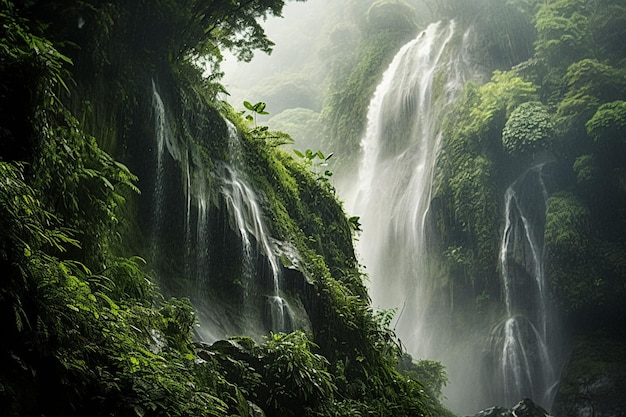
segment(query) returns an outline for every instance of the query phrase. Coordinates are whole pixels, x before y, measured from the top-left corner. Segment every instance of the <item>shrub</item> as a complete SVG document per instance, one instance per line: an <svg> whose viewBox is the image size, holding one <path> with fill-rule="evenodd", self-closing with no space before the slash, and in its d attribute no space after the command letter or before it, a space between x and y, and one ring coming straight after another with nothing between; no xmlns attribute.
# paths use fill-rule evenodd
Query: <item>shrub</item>
<svg viewBox="0 0 626 417"><path fill-rule="evenodd" d="M507 121L502 132L502 144L504 148L509 154L528 153L534 152L548 147L555 134L555 130L549 114L544 105L539 102L534 101L521 104L515 109Z"/></svg>

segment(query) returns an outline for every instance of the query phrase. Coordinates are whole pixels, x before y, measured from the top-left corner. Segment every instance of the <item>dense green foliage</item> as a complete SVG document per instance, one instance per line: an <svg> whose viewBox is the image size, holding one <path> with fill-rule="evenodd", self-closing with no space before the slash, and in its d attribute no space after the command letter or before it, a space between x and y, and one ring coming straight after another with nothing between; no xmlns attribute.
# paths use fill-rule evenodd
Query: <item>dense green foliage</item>
<svg viewBox="0 0 626 417"><path fill-rule="evenodd" d="M510 165L503 143L504 139L502 132L509 124L511 137L523 136L522 132L509 123L522 103L536 99L536 86L522 79L513 72L495 71L491 81L481 86L470 83L466 86L463 96L459 99L443 126L445 141L437 168L435 222L440 233L439 248L444 257L443 268L450 271L451 281L444 285L468 289L478 297L495 297L499 292L497 285L498 277L494 267L497 263L499 211L498 195L509 177ZM518 142L513 142L510 150L518 146Z"/></svg>
<svg viewBox="0 0 626 417"><path fill-rule="evenodd" d="M509 154L529 152L535 152L549 147L549 140L554 137L554 128L547 110L540 102L526 102L517 107L512 113L505 125L502 134L502 139L503 147Z"/></svg>
<svg viewBox="0 0 626 417"><path fill-rule="evenodd" d="M428 376L433 396L440 396L442 368L433 363L404 376L397 369L401 352L387 323L372 311L352 247L355 223L348 220L336 198L328 173L277 148L290 137L258 125L253 117L266 111L262 103L247 106L253 122L249 123L217 98L223 89L213 77L203 78L193 61L200 57L215 66L221 58L220 48L228 47L247 60L253 49L271 47L256 19L280 12L283 1L215 2L178 1L140 2L31 2L22 8L4 0L0 12L3 35L0 41L0 66L2 103L0 162L0 268L3 282L0 292L0 320L3 337L0 348L0 413L4 416L67 415L172 416L249 416L259 405L268 416L427 415L445 413L414 378ZM173 102L180 119L170 128L199 149L197 158L210 166L233 157L222 140L226 128L219 110L239 127L249 180L265 197L262 202L272 236L295 243L308 281L301 297L312 319L313 333L272 334L261 344L243 337L208 345L192 342L196 319L193 305L185 298L164 299L141 255L147 252L146 231L139 229L141 181L111 154L140 166L134 159L152 124L140 104L153 76L169 82L163 95ZM183 268L173 258L170 264L183 275Z"/></svg>
<svg viewBox="0 0 626 417"><path fill-rule="evenodd" d="M345 162L340 169L347 169L357 161L359 149L359 141L363 134L366 120L368 104L383 71L388 65L400 46L416 35L418 26L414 10L402 1L383 1L374 2L365 15L356 22L360 34L358 43L348 55L340 54L340 61L336 63L330 76L329 94L325 100L322 118L325 128L324 135L327 139L322 141L322 148L331 149ZM343 32L349 30L345 28L336 35L347 36Z"/></svg>
<svg viewBox="0 0 626 417"><path fill-rule="evenodd" d="M190 336L194 318L192 307L182 299L163 302L160 308L153 308L154 288L145 272L141 258L115 256L111 249L126 194L137 191L134 176L121 164L99 149L95 139L84 134L54 90L65 81L61 69L68 60L49 43L31 32L31 22L17 18L9 3L1 15L4 27L2 72L30 67L34 70L26 74L24 87L33 89L31 106L26 113L8 112L11 118L27 117L30 125L26 132L9 123L2 123L5 136L33 145L27 150L7 139L2 153L0 201L3 215L0 239L3 282L1 300L3 340L1 347L2 369L0 380L3 415L107 415L114 412L120 415L222 415L227 406L212 393L212 388L204 380L216 382L218 378L194 365Z"/></svg>
<svg viewBox="0 0 626 417"><path fill-rule="evenodd" d="M556 193L549 199L545 235L548 275L551 279L554 301L573 319L585 316L599 318L606 314L624 314L619 299L625 295L620 283L624 276L623 261L626 220L619 206L624 197L623 99L624 95L623 50L605 29L614 27L625 18L623 1L594 2L562 0L533 5L516 2L524 12L533 15L536 37L533 56L508 71L495 71L491 81L481 86L470 83L444 124L445 143L439 160L434 205L443 267L476 297L475 308L482 308L486 299L496 300L501 292L497 278L497 243L502 225L500 197L513 179L530 166L553 158L549 191ZM468 286L462 280L469 276L473 282Z"/></svg>

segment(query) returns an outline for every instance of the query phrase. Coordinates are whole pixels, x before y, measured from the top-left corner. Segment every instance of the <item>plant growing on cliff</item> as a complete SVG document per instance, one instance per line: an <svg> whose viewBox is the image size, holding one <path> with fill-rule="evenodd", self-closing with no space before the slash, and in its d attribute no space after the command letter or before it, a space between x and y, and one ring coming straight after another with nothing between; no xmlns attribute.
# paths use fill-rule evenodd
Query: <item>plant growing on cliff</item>
<svg viewBox="0 0 626 417"><path fill-rule="evenodd" d="M626 129L626 101L618 100L601 105L591 119L585 125L588 135L598 142L604 141L606 147L616 146L620 141L624 143L624 132Z"/></svg>
<svg viewBox="0 0 626 417"><path fill-rule="evenodd" d="M502 134L502 145L506 152L510 154L530 153L538 151L549 147L550 141L555 135L555 130L549 114L545 106L541 102L527 102L520 105L512 112L504 127Z"/></svg>
<svg viewBox="0 0 626 417"><path fill-rule="evenodd" d="M429 395L436 399L441 400L443 395L442 391L449 381L444 367L440 362L429 360L423 360L413 361L413 358L405 352L400 359L398 367L401 372L406 376L420 382L426 389Z"/></svg>
<svg viewBox="0 0 626 417"><path fill-rule="evenodd" d="M269 115L270 113L266 111L266 103L260 102L253 104L248 101L244 101L243 104L246 110L239 113L242 115L247 122L253 124L253 127L250 131L251 136L260 141L264 142L271 147L277 147L283 145L295 143L293 139L289 134L278 131L270 131L268 126L257 126L257 116Z"/></svg>
<svg viewBox="0 0 626 417"><path fill-rule="evenodd" d="M257 115L269 115L269 112L265 111L266 103L262 102L258 102L254 105L247 101L244 101L243 104L246 109L249 113L244 112L245 118L248 122L253 123L255 128L257 127Z"/></svg>
<svg viewBox="0 0 626 417"><path fill-rule="evenodd" d="M328 162L333 155L332 153L325 155L320 151L314 152L310 149L305 150L304 152L294 149L293 152L304 162L305 166L313 170L316 175L318 179L327 181L329 177L333 175L332 171L325 168L328 167ZM320 174L320 171L323 171L323 174Z"/></svg>

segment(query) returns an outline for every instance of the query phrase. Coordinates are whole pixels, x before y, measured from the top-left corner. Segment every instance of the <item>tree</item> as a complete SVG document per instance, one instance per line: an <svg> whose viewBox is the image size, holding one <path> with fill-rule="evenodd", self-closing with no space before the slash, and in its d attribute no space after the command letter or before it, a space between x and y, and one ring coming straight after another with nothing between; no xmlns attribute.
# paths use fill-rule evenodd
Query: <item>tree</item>
<svg viewBox="0 0 626 417"><path fill-rule="evenodd" d="M251 61L255 50L271 53L273 43L266 35L261 22L270 16L281 16L285 0L141 0L131 2L120 0L86 0L78 2L66 1L56 2L32 1L26 7L31 15L54 24L55 30L64 31L60 39L76 38L80 44L83 36L89 36L103 47L114 37L130 46L135 54L151 53L150 59L168 58L174 62L190 59L206 61L213 71L223 59L222 52L229 49L239 60ZM78 32L69 28L75 28L77 19L82 21L85 29Z"/></svg>
<svg viewBox="0 0 626 417"><path fill-rule="evenodd" d="M196 0L160 0L156 2L146 0L142 2L145 7L155 8L160 12L161 22L163 26L170 29L169 35L172 41L171 52L176 60L189 56L219 55L219 50L227 49L233 52L237 58L246 61L251 61L254 50L258 49L268 53L271 51L273 44L267 37L264 30L259 21L270 16L280 16L284 5L284 0L214 0L210 1Z"/></svg>
<svg viewBox="0 0 626 417"><path fill-rule="evenodd" d="M592 118L600 106L604 103L618 100L626 94L626 71L601 62L595 59L584 59L571 64L568 68L563 79L567 89L563 98L558 104L556 110L555 125L559 133L558 146L560 153L571 158L586 152L592 151L585 124ZM574 154L577 150L579 154Z"/></svg>
<svg viewBox="0 0 626 417"><path fill-rule="evenodd" d="M618 100L601 105L593 116L585 125L588 134L593 140L598 147L597 152L599 162L606 176L603 185L614 183L617 190L626 191L626 171L624 168L624 156L626 156L626 141L625 137L626 129L626 101Z"/></svg>
<svg viewBox="0 0 626 417"><path fill-rule="evenodd" d="M492 79L490 82L480 87L481 98L482 104L480 109L476 109L476 112L480 112L484 114L479 118L483 121L492 117L494 113L504 111L507 117L511 115L512 111L522 103L537 99L537 87L530 82L525 81L512 71L504 72L495 70Z"/></svg>
<svg viewBox="0 0 626 417"><path fill-rule="evenodd" d="M564 79L567 83L568 91L567 96L578 95L591 95L603 100L603 102L616 100L623 96L626 92L626 71L621 68L617 68L594 59L582 59L569 66Z"/></svg>

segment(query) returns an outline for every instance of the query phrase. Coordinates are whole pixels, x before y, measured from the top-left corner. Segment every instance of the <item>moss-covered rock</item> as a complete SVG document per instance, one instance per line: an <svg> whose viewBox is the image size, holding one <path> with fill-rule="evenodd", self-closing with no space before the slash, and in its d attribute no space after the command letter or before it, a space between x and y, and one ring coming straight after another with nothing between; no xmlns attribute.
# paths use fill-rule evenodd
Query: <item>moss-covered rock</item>
<svg viewBox="0 0 626 417"><path fill-rule="evenodd" d="M626 400L623 394L626 390L626 344L618 338L600 333L593 333L587 336L579 337L575 342L567 368L559 387L552 413L557 416L580 415L609 416L623 415L626 405Z"/></svg>

